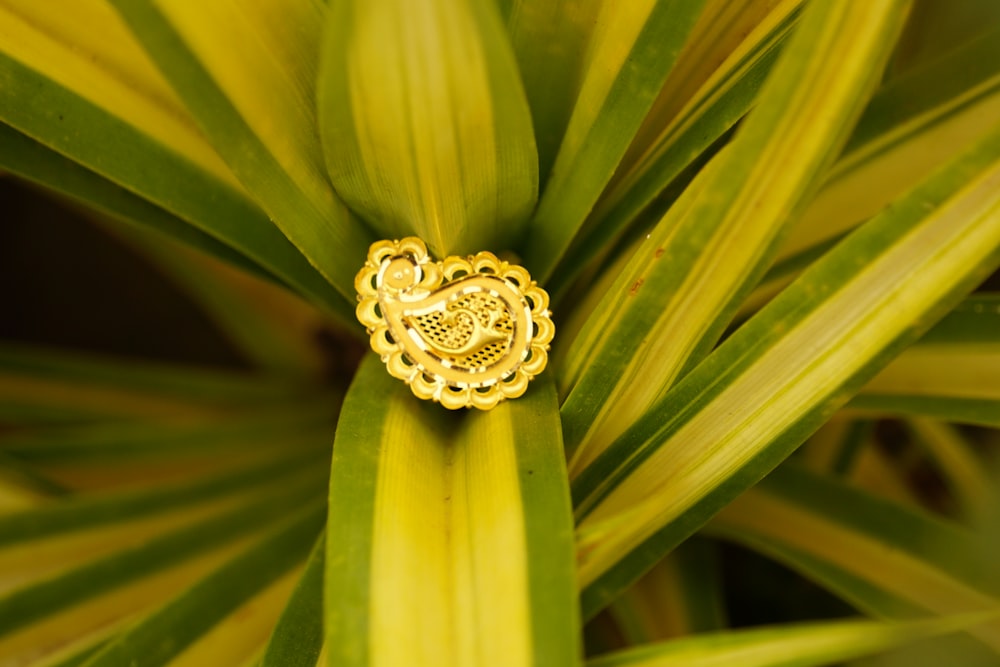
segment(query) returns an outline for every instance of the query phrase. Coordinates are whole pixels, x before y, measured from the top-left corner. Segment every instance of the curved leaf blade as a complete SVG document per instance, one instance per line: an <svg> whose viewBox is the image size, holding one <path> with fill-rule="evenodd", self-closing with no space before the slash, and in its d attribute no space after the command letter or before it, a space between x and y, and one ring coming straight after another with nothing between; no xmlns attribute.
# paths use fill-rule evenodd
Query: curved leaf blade
<svg viewBox="0 0 1000 667"><path fill-rule="evenodd" d="M532 117L538 155L539 190L543 192L568 123L583 77L586 48L594 31L595 20L602 4L601 0L504 0L499 3L506 18L507 29L518 63Z"/></svg>
<svg viewBox="0 0 1000 667"><path fill-rule="evenodd" d="M470 1L436 3L379 0L337 2L327 18L319 92L320 128L329 176L340 195L387 239L419 235L437 256L472 253L484 249L503 250L516 240L535 203L538 188L537 157L530 113L511 50L493 3Z"/></svg>
<svg viewBox="0 0 1000 667"><path fill-rule="evenodd" d="M529 235L523 248L526 265L539 282L546 282L606 185L655 99L701 11L705 0L642 0L623 5L616 3L603 3L587 52L584 79L549 180L532 220Z"/></svg>
<svg viewBox="0 0 1000 667"><path fill-rule="evenodd" d="M818 667L888 650L933 636L956 631L995 616L995 612L986 614L970 614L903 623L891 623L861 620L833 621L737 631L692 637L624 651L588 661L588 667L711 667L728 664L750 667Z"/></svg>
<svg viewBox="0 0 1000 667"><path fill-rule="evenodd" d="M568 353L567 384L573 386L562 406L568 448L573 452L571 475L579 472L669 389L673 382L710 350L747 291L757 281L773 254L782 231L818 185L875 85L905 15L906 3L846 4L838 1L810 4L746 123L742 125L735 139L706 167L638 249L599 305Z"/></svg>
<svg viewBox="0 0 1000 667"><path fill-rule="evenodd" d="M404 385L388 376L375 356L366 359L346 399L334 449L327 548L326 591L326 643L330 665L527 665L576 664L578 657L569 503L552 387L541 381L525 397L504 403L489 412L464 415L460 424L438 406L417 402Z"/></svg>
<svg viewBox="0 0 1000 667"><path fill-rule="evenodd" d="M321 507L298 512L270 534L119 636L85 663L88 667L115 667L126 664L165 665L229 615L254 594L286 573L305 557L322 524L323 512Z"/></svg>
<svg viewBox="0 0 1000 667"><path fill-rule="evenodd" d="M735 540L772 557L815 580L860 609L885 618L906 619L931 614L952 614L996 609L999 591L994 564L985 543L963 526L871 496L836 479L783 465L759 485L727 506L707 528L711 533ZM969 632L994 649L1000 652L1000 622L995 619Z"/></svg>
<svg viewBox="0 0 1000 667"><path fill-rule="evenodd" d="M774 467L867 380L1000 262L1000 132L993 135L841 243L718 348L579 477L573 487L580 522L581 576L586 610L593 613L628 579L705 520L711 513Z"/></svg>
<svg viewBox="0 0 1000 667"><path fill-rule="evenodd" d="M270 638L260 663L260 667L314 667L319 662L323 641L323 578L326 538L323 532L315 545L302 574Z"/></svg>
<svg viewBox="0 0 1000 667"><path fill-rule="evenodd" d="M0 601L0 654L5 657L32 654L104 628L118 628L131 617L183 586L241 548L241 543L269 529L316 499L320 481L314 474L312 480L303 477L293 488L267 489L240 499L238 503L223 503L207 514L195 508L182 513L181 519L192 519L174 526L169 521L161 524L171 529L157 534L129 538L113 540L113 551L90 557L86 548L80 550L84 555L78 559L72 549L57 554L68 563L52 572L39 571L39 576L5 592ZM30 551L15 546L12 555L32 565ZM59 543L56 534L33 544L41 555L49 542Z"/></svg>
<svg viewBox="0 0 1000 667"><path fill-rule="evenodd" d="M257 207L195 127L176 98L128 34L121 22L102 2L80 0L55 13L29 1L5 0L0 10L0 120L21 133L153 203L244 254L326 308L349 317L350 309Z"/></svg>
<svg viewBox="0 0 1000 667"><path fill-rule="evenodd" d="M136 195L37 142L5 124L0 123L0 168L36 184L46 187L98 211L133 225L149 228L253 274L280 284L279 279L230 246L173 214Z"/></svg>
<svg viewBox="0 0 1000 667"><path fill-rule="evenodd" d="M325 6L315 1L241 3L216 1L207 6L165 1L114 0L113 5L181 99L216 150L250 194L301 254L338 290L349 306L355 299L353 280L358 266L343 259L352 256L363 262L371 236L334 195L324 174L319 147L315 140L314 87L319 34Z"/></svg>
<svg viewBox="0 0 1000 667"><path fill-rule="evenodd" d="M728 17L731 30L746 37L727 54L725 38L717 48L725 54L725 59L679 109L672 108L682 98L684 86L697 79L697 70L723 56L714 51L683 53L676 72L672 72L660 96L633 142L621 166L590 214L553 277L550 289L558 293L581 269L634 223L652 212L654 201L681 180L686 171L694 169L749 111L796 21L802 0L786 0L773 7L768 3L756 3L755 7L720 4L719 8L709 4L702 19L706 31ZM695 41L699 36L708 39L710 35L692 35L691 46L708 47ZM754 14L761 11L766 14L754 23ZM736 16L724 16L727 10Z"/></svg>

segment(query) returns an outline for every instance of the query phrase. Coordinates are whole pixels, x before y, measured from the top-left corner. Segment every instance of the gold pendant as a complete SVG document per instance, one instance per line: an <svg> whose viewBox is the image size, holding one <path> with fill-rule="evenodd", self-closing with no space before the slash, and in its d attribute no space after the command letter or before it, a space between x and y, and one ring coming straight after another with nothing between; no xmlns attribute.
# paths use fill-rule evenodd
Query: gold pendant
<svg viewBox="0 0 1000 667"><path fill-rule="evenodd" d="M504 399L523 395L531 379L545 368L554 327L549 314L547 293L536 285L525 268L502 261L489 251L466 257L450 256L438 262L432 261L422 240L409 236L401 241L379 241L371 245L367 261L354 280L359 297L357 317L368 329L372 349L380 355L390 374L406 382L418 398L435 400L450 409L473 407L488 410Z"/></svg>

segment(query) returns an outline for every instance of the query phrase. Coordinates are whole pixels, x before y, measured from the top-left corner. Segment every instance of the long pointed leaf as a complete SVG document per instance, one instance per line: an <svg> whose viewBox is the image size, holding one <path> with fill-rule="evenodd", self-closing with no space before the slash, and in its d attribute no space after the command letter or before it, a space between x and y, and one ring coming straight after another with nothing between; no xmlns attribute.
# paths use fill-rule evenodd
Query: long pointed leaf
<svg viewBox="0 0 1000 667"><path fill-rule="evenodd" d="M484 249L503 250L516 240L538 197L537 158L529 111L513 55L493 3L463 0L444 3L410 2L406 0L367 0L336 2L328 16L319 93L320 125L330 178L342 197L384 236L395 239L414 234L424 239L435 255L468 254Z"/></svg>
<svg viewBox="0 0 1000 667"><path fill-rule="evenodd" d="M500 4L506 17L508 33L517 58L531 112L538 154L539 191L543 191L565 131L583 78L586 47L594 31L595 21L603 0L502 0Z"/></svg>
<svg viewBox="0 0 1000 667"><path fill-rule="evenodd" d="M305 568L269 641L259 667L313 667L318 664L323 642L323 576L325 561L326 533L320 535Z"/></svg>
<svg viewBox="0 0 1000 667"><path fill-rule="evenodd" d="M388 376L375 357L366 359L348 395L335 442L328 531L326 582L326 635L330 665L533 665L572 665L578 658L568 499L552 388L542 381L527 396L484 413L464 415L461 425L435 405L417 403L405 386Z"/></svg>
<svg viewBox="0 0 1000 667"><path fill-rule="evenodd" d="M177 597L116 639L85 663L89 667L117 667L125 664L164 665L213 627L257 591L269 584L300 562L315 539L323 518L322 508L314 508L298 513L271 534Z"/></svg>
<svg viewBox="0 0 1000 667"><path fill-rule="evenodd" d="M336 197L324 175L319 145L315 138L314 89L320 31L325 7L318 1L192 4L181 2L150 2L134 0L116 0L112 3L180 98L216 150L278 228L350 304L354 301L355 263L343 261L345 257L364 258L371 237Z"/></svg>
<svg viewBox="0 0 1000 667"><path fill-rule="evenodd" d="M86 0L69 4L59 12L45 11L44 6L22 0L5 0L0 6L0 120L25 135L152 202L239 251L329 309L347 315L350 311L323 279L267 219L204 140L174 96L128 34L118 17L101 2Z"/></svg>
<svg viewBox="0 0 1000 667"><path fill-rule="evenodd" d="M6 124L0 123L0 167L27 180L51 189L118 219L137 225L145 226L254 274L279 283L278 279L228 245L178 217L89 170L24 135Z"/></svg>
<svg viewBox="0 0 1000 667"><path fill-rule="evenodd" d="M717 156L647 238L606 295L568 354L572 390L562 406L568 448L574 453L571 473L578 473L668 390L677 377L710 349L742 299L772 257L780 233L820 182L825 168L832 162L873 88L905 13L906 3L866 3L819 2L810 6L760 97L760 101L732 143Z"/></svg>
<svg viewBox="0 0 1000 667"><path fill-rule="evenodd" d="M784 465L759 486L730 504L708 528L709 532L736 540L781 561L817 581L862 610L887 618L911 618L930 613L950 614L995 608L1000 594L993 556L983 541L966 528L871 496L834 479ZM994 619L971 633L1000 652L1000 622Z"/></svg>
<svg viewBox="0 0 1000 667"><path fill-rule="evenodd" d="M671 108L677 104L678 88L697 78L695 72L685 71L678 73L679 80L674 86L670 85L675 77L672 73L649 117L632 144L629 155L590 214L548 287L556 292L578 273L577 267L595 256L630 225L687 170L696 165L716 142L723 141L725 136L753 105L763 84L795 23L802 0L786 0L773 7L768 3L757 3L756 7L719 3L722 7L708 6L701 21L712 26L728 18L714 13L729 10L736 15L729 30L750 32L745 36L678 111ZM722 56L715 53L685 53L677 66L696 70ZM745 17L763 9L766 14L756 25Z"/></svg>
<svg viewBox="0 0 1000 667"><path fill-rule="evenodd" d="M927 637L955 631L982 622L995 614L971 614L905 623L889 623L873 621L838 621L736 631L730 633L698 636L625 651L588 661L588 667L713 667L721 665L739 665L743 667L807 667L838 664L842 661L895 648Z"/></svg>
<svg viewBox="0 0 1000 667"><path fill-rule="evenodd" d="M524 251L526 262L533 275L543 282L547 280L609 180L664 82L703 6L705 0L641 0L624 5L611 2L603 3L588 50L586 74L551 175L534 216Z"/></svg>
<svg viewBox="0 0 1000 667"><path fill-rule="evenodd" d="M585 608L592 613L632 577L738 493L775 466L869 378L1000 263L1000 133L996 133L840 244L724 343L580 476L574 486L580 529Z"/></svg>

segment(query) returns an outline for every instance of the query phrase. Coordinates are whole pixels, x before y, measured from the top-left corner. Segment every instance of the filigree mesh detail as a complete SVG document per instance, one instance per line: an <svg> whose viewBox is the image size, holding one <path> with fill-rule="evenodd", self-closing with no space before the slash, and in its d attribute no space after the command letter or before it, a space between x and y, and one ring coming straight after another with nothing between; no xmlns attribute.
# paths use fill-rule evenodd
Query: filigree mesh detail
<svg viewBox="0 0 1000 667"><path fill-rule="evenodd" d="M448 305L445 311L427 313L410 319L428 345L437 353L456 367L466 371L490 366L500 360L508 353L513 332L513 323L508 309L503 301L485 292L475 292L463 296ZM494 340L464 354L455 353L476 335L477 329L503 335L502 340Z"/></svg>

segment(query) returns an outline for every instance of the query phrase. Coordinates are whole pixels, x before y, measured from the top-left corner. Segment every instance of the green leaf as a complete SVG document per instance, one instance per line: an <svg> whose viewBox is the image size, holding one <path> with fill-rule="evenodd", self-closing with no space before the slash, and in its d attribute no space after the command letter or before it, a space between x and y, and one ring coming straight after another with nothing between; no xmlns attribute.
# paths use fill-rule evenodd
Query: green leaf
<svg viewBox="0 0 1000 667"><path fill-rule="evenodd" d="M89 170L22 134L11 127L0 123L0 167L29 181L48 188L110 216L137 226L146 227L263 278L280 283L280 280L242 254L191 224Z"/></svg>
<svg viewBox="0 0 1000 667"><path fill-rule="evenodd" d="M79 667L105 646L110 639L102 636L98 638L83 642L75 642L65 649L58 651L53 655L48 656L36 665L39 667Z"/></svg>
<svg viewBox="0 0 1000 667"><path fill-rule="evenodd" d="M587 613L595 612L621 587L725 504L780 462L863 384L1000 263L1000 133L996 133L839 244L723 344L600 457L575 481L574 490L579 523L580 573Z"/></svg>
<svg viewBox="0 0 1000 667"><path fill-rule="evenodd" d="M596 28L596 20L602 4L600 0L501 0L500 4L507 23L507 29L516 57L531 112L538 155L539 190L543 192L567 127L585 71L587 46Z"/></svg>
<svg viewBox="0 0 1000 667"><path fill-rule="evenodd" d="M313 507L296 513L270 534L122 634L87 662L87 667L117 667L128 664L165 665L256 593L292 568L304 558L320 529L323 516L322 508ZM231 657L229 662L204 662L200 664L233 664ZM223 646L223 656L230 652Z"/></svg>
<svg viewBox="0 0 1000 667"><path fill-rule="evenodd" d="M278 442L286 453L300 452L304 449L328 447L336 415L330 404L323 400L317 405L303 405L292 408L261 408L257 406L233 414L200 419L172 420L164 422L144 420L116 420L67 425L50 425L0 434L0 449L26 462L41 464L108 464L163 459L219 458L232 461L234 456L242 455L244 461L256 455L268 455Z"/></svg>
<svg viewBox="0 0 1000 667"><path fill-rule="evenodd" d="M686 170L701 168L699 162L710 156L714 144L725 140L725 136L750 109L797 19L802 0L788 0L773 5L757 2L756 10L766 13L755 22L755 11L747 4L741 5L734 16L725 16L726 8L709 7L702 19L705 31L721 23L744 38L728 52L724 51L726 34L717 37L723 53L684 52L677 67L671 74L649 116L634 140L627 156L590 214L549 284L551 291L560 292L588 261L596 256L630 225L652 212L654 200L672 199L667 188L682 181ZM683 87L698 79L694 70L723 58L723 62L714 69L689 99L682 97ZM714 44L700 44L697 38L710 35L694 34L688 46L706 49ZM682 108L674 109L679 99L684 101Z"/></svg>
<svg viewBox="0 0 1000 667"><path fill-rule="evenodd" d="M316 334L331 323L313 307L293 294L245 274L167 239L102 220L100 225L130 245L160 270L166 277L183 290L245 359L261 372L315 382L325 363ZM361 336L363 331L351 321L351 325L337 332Z"/></svg>
<svg viewBox="0 0 1000 667"><path fill-rule="evenodd" d="M1000 340L991 343L945 342L928 342L915 345L891 363L867 384L859 395L850 403L850 407L865 414L915 416L924 416L953 421L988 426L1000 426L1000 389L996 380L1000 373Z"/></svg>
<svg viewBox="0 0 1000 667"><path fill-rule="evenodd" d="M493 3L467 0L444 3L409 2L405 0L373 0L336 2L327 17L319 91L319 124L330 179L344 200L386 238L418 235L438 257L509 248L527 221L538 195L537 157L530 113L512 52Z"/></svg>
<svg viewBox="0 0 1000 667"><path fill-rule="evenodd" d="M733 140L701 173L641 245L605 295L568 353L562 383L570 389L562 407L568 449L573 453L569 470L575 475L669 390L670 386L710 350L749 288L759 279L784 228L816 188L874 87L905 14L905 3L856 4L822 1L811 5L762 92L756 106Z"/></svg>
<svg viewBox="0 0 1000 667"><path fill-rule="evenodd" d="M751 629L691 637L623 651L588 661L588 667L712 667L720 665L739 665L743 667L805 667L838 664L845 660L884 651L928 637L972 626L997 614L970 614L903 623L890 623L862 620L834 621Z"/></svg>
<svg viewBox="0 0 1000 667"><path fill-rule="evenodd" d="M79 540L61 543L54 534L32 542L29 548L8 546L0 553L7 561L4 571L13 572L12 563L33 578L5 593L0 602L0 655L7 657L58 645L101 628L118 628L130 615L160 600L165 594L191 583L191 579L242 547L246 540L264 531L321 496L322 479L312 467L312 473L287 486L283 485L244 497L236 503L209 504L209 510L183 512L176 520L153 524L154 534L147 534L144 524L134 524L131 530L110 540L110 545L86 546ZM57 562L48 563L49 544L65 547L51 554L63 559L62 569L51 570ZM82 537L108 538L100 532L84 532ZM312 538L319 527L314 523Z"/></svg>
<svg viewBox="0 0 1000 667"><path fill-rule="evenodd" d="M284 379L253 374L147 361L129 360L102 355L43 348L12 342L0 342L0 404L8 409L18 405L37 405L70 411L76 414L159 416L186 414L190 416L219 416L238 407L300 401L311 393L310 386Z"/></svg>
<svg viewBox="0 0 1000 667"><path fill-rule="evenodd" d="M236 493L242 493L254 488L278 483L287 484L290 477L301 483L301 474L305 468L315 466L324 457L314 452L303 455L272 457L267 463L235 467L216 475L176 483L96 496L71 497L25 512L0 517L0 547L38 539L60 533L90 530L100 526L133 520L162 512L173 511Z"/></svg>
<svg viewBox="0 0 1000 667"><path fill-rule="evenodd" d="M849 230L879 212L892 201L993 131L1000 111L1000 30L993 31L940 58L888 81L870 101L842 155L826 176L824 186L792 228L778 255L778 260L743 309L750 312L783 287L806 265L827 250Z"/></svg>
<svg viewBox="0 0 1000 667"><path fill-rule="evenodd" d="M993 483L989 476L987 461L977 453L972 443L956 428L944 423L924 418L919 418L907 421L906 425L918 443L923 446L935 464L963 514L968 517L982 516L993 497Z"/></svg>
<svg viewBox="0 0 1000 667"><path fill-rule="evenodd" d="M523 247L526 265L534 276L543 284L550 278L555 267L611 177L662 86L706 0L643 0L626 4L605 3L598 14L586 57L584 79L549 180L531 223L530 233Z"/></svg>
<svg viewBox="0 0 1000 667"><path fill-rule="evenodd" d="M260 667L314 667L319 660L323 642L323 579L326 539L325 534L321 534L307 562L305 569L280 618L266 648Z"/></svg>
<svg viewBox="0 0 1000 667"><path fill-rule="evenodd" d="M315 138L314 92L319 40L325 6L317 0L246 2L214 2L208 5L130 0L114 0L112 4L180 98L220 156L277 227L350 304L356 299L352 280L365 255L371 237L334 195L324 173L320 148Z"/></svg>
<svg viewBox="0 0 1000 667"><path fill-rule="evenodd" d="M347 396L334 447L326 567L326 640L330 665L571 665L579 659L569 500L553 388L539 377L524 397L503 403L492 411L463 414L459 424L439 406L416 401L406 386L389 376L376 357L368 356Z"/></svg>
<svg viewBox="0 0 1000 667"><path fill-rule="evenodd" d="M179 102L127 33L118 18L101 2L82 0L56 11L25 0L3 0L0 11L0 121L41 144L134 193L237 250L326 308L348 315L351 310L259 210L191 122Z"/></svg>
<svg viewBox="0 0 1000 667"><path fill-rule="evenodd" d="M993 556L982 541L966 528L871 496L831 477L814 474L791 466L782 466L755 488L726 507L706 528L710 533L735 540L777 560L815 580L860 609L882 617L897 619L919 617L929 613L946 614L996 609L999 591ZM974 636L1000 652L1000 622L995 619L970 631Z"/></svg>
<svg viewBox="0 0 1000 667"><path fill-rule="evenodd" d="M1000 294L976 294L965 300L915 345L892 362L865 386L862 391L849 405L852 409L875 414L926 416L953 421L990 426L1000 425L1000 396L995 380L1000 368Z"/></svg>

